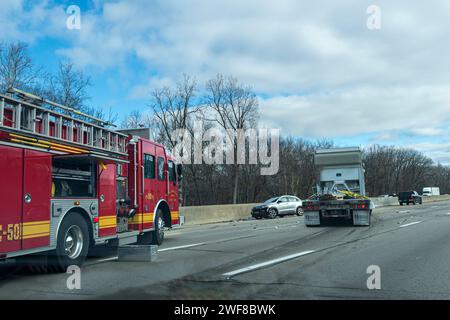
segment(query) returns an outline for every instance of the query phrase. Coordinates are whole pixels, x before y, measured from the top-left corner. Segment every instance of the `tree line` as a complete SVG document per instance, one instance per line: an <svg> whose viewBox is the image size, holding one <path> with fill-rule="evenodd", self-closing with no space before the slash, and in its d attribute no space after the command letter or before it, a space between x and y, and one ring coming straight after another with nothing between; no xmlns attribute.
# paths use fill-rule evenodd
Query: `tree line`
<svg viewBox="0 0 450 320"><path fill-rule="evenodd" d="M441 194L450 194L450 167L435 163L421 152L408 148L379 146L375 145L362 149L365 172L366 190L367 195L372 196L392 195L402 191L415 190L421 193L423 188L431 186L440 188ZM237 203L254 203L264 201L271 197L286 194L299 196L302 200L313 194L313 189L316 185L319 173L314 164L314 152L319 148L327 148L335 146L332 141L313 141L296 137L283 137L280 142L280 168L278 174L271 176L261 176L255 166L245 166L241 168L242 182L238 187L238 194ZM233 204L232 191L232 176L229 167L202 165L188 165L196 167L195 171L186 169L183 188L185 205Z"/></svg>
<svg viewBox="0 0 450 320"><path fill-rule="evenodd" d="M251 88L232 76L217 75L200 86L192 76L184 75L176 85L153 89L149 94L148 105L131 111L119 121L119 116L110 110L106 112L101 108L93 108L88 105L89 98L88 89L92 81L69 60L60 61L56 74L50 74L41 67L35 66L29 55L27 45L19 42L13 43L0 43L0 91L5 92L10 88L15 87L39 95L48 99L116 124L122 129L150 128L153 139L172 149L176 146L177 141L172 134L176 129L185 129L194 136L195 123L201 122L204 129L215 128L237 132L259 128L259 106L257 96ZM314 152L319 148L327 148L335 146L332 140L313 140L290 136L281 137L279 147L279 169L277 174L270 176L260 175L261 164L238 164L238 144L239 136L226 136L232 143L234 159L231 164L185 164L182 185L183 204L188 206L195 205L204 205L259 202L276 195L290 194L305 198L312 194L312 190L317 181L318 173L314 165ZM442 193L450 193L450 168L436 163L424 154L414 149L373 145L363 149L363 156L366 175L366 191L371 196L397 193L403 190L416 190L420 192L426 186L440 187ZM209 142L199 141L203 146ZM246 159L249 155L247 150Z"/></svg>

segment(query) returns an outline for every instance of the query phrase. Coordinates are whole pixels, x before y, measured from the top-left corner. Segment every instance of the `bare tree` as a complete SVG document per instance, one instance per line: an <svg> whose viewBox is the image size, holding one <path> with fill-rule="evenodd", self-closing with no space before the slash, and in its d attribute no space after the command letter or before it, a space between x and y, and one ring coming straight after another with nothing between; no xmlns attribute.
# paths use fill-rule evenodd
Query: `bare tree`
<svg viewBox="0 0 450 320"><path fill-rule="evenodd" d="M65 106L85 112L95 112L94 109L89 109L85 103L90 98L87 92L88 87L92 85L89 77L85 76L81 70L77 70L72 62L68 61L64 62L60 62L57 73L53 76L51 78L49 83L47 96L52 100Z"/></svg>
<svg viewBox="0 0 450 320"><path fill-rule="evenodd" d="M195 114L199 109L198 105L194 103L197 87L196 81L187 75L184 75L182 81L178 83L175 88L165 87L160 89L156 89L152 94L151 102L150 106L157 121L155 122L159 128L159 137L162 142L173 148L176 144L172 136L172 132L177 129L187 129L191 115Z"/></svg>
<svg viewBox="0 0 450 320"><path fill-rule="evenodd" d="M13 43L0 43L0 91L5 92L12 87L24 89L27 89L35 85L38 80L41 70L34 67L33 63L28 53L28 47L25 43L19 42Z"/></svg>
<svg viewBox="0 0 450 320"><path fill-rule="evenodd" d="M101 119L107 123L109 127L113 127L117 125L116 124L119 118L119 116L116 112L115 113L111 107L107 108L106 111L102 108L98 107L99 108L91 107L85 107L83 112L96 118Z"/></svg>
<svg viewBox="0 0 450 320"><path fill-rule="evenodd" d="M84 74L82 70L77 69L73 63L69 61L59 62L59 66L56 74L50 77L48 84L42 95L46 96L48 99L63 105L80 111L88 115L101 119L110 125L113 125L118 119L118 114L116 113L110 107L107 112L103 108L88 106L86 103L90 98L87 91L91 84L90 78Z"/></svg>
<svg viewBox="0 0 450 320"><path fill-rule="evenodd" d="M364 159L366 171L366 184L368 193L373 196L387 194L397 193L401 191L412 190L420 191L428 182L432 182L431 176L435 174L436 170L431 159L418 151L412 149L374 145L364 150ZM440 167L440 172L445 172L444 167Z"/></svg>
<svg viewBox="0 0 450 320"><path fill-rule="evenodd" d="M207 82L206 89L207 90L205 103L210 109L215 111L215 118L210 120L216 123L225 130L234 130L239 136L243 130L256 127L258 115L258 100L256 96L252 91L250 87L246 87L239 83L237 79L232 77L225 78L223 75L217 75L216 78L212 79ZM237 159L237 143L242 137L229 137L230 141L234 141L234 153L235 159L233 167L233 203L237 203L238 199L239 175L239 165Z"/></svg>
<svg viewBox="0 0 450 320"><path fill-rule="evenodd" d="M120 126L121 128L126 129L137 129L147 127L151 127L151 129L154 125L154 124L151 117L147 115L144 115L139 109L135 109L125 116Z"/></svg>

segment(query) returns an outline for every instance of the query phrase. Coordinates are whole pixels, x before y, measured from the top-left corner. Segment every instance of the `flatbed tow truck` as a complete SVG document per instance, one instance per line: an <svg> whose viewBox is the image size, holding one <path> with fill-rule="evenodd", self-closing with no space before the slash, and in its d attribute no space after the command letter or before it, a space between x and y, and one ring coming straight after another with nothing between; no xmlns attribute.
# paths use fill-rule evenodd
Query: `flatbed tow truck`
<svg viewBox="0 0 450 320"><path fill-rule="evenodd" d="M373 203L365 194L364 170L362 160L362 151L358 148L353 147L349 148L343 148L321 149L317 150L314 158L315 164L319 169L319 182L315 189L316 193L303 202L303 209L305 213L305 223L307 227L322 225L326 220L345 220L350 222L356 226L370 226L372 211L374 207Z"/></svg>

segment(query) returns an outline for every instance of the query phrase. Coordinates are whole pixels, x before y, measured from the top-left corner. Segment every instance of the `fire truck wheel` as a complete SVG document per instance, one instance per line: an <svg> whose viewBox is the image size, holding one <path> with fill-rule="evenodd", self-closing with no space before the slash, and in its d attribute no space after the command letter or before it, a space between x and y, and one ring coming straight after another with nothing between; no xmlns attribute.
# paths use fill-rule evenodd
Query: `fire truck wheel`
<svg viewBox="0 0 450 320"><path fill-rule="evenodd" d="M74 265L81 266L87 255L89 247L89 236L88 227L84 219L78 214L72 213L65 217L60 226L57 241L56 256L54 257L53 266L60 270L65 272L70 265Z"/></svg>
<svg viewBox="0 0 450 320"><path fill-rule="evenodd" d="M163 217L163 213L161 209L158 209L156 214L155 221L155 227L153 232L152 233L152 244L160 246L163 242L164 238L165 225Z"/></svg>

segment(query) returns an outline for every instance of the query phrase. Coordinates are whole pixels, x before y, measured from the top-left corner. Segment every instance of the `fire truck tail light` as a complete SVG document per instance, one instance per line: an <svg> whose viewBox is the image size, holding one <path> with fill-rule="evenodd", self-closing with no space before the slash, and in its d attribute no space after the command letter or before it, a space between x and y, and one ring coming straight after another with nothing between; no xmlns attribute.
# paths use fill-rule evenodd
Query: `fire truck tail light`
<svg viewBox="0 0 450 320"><path fill-rule="evenodd" d="M98 223L99 221L99 217L94 217L93 220L94 223Z"/></svg>

